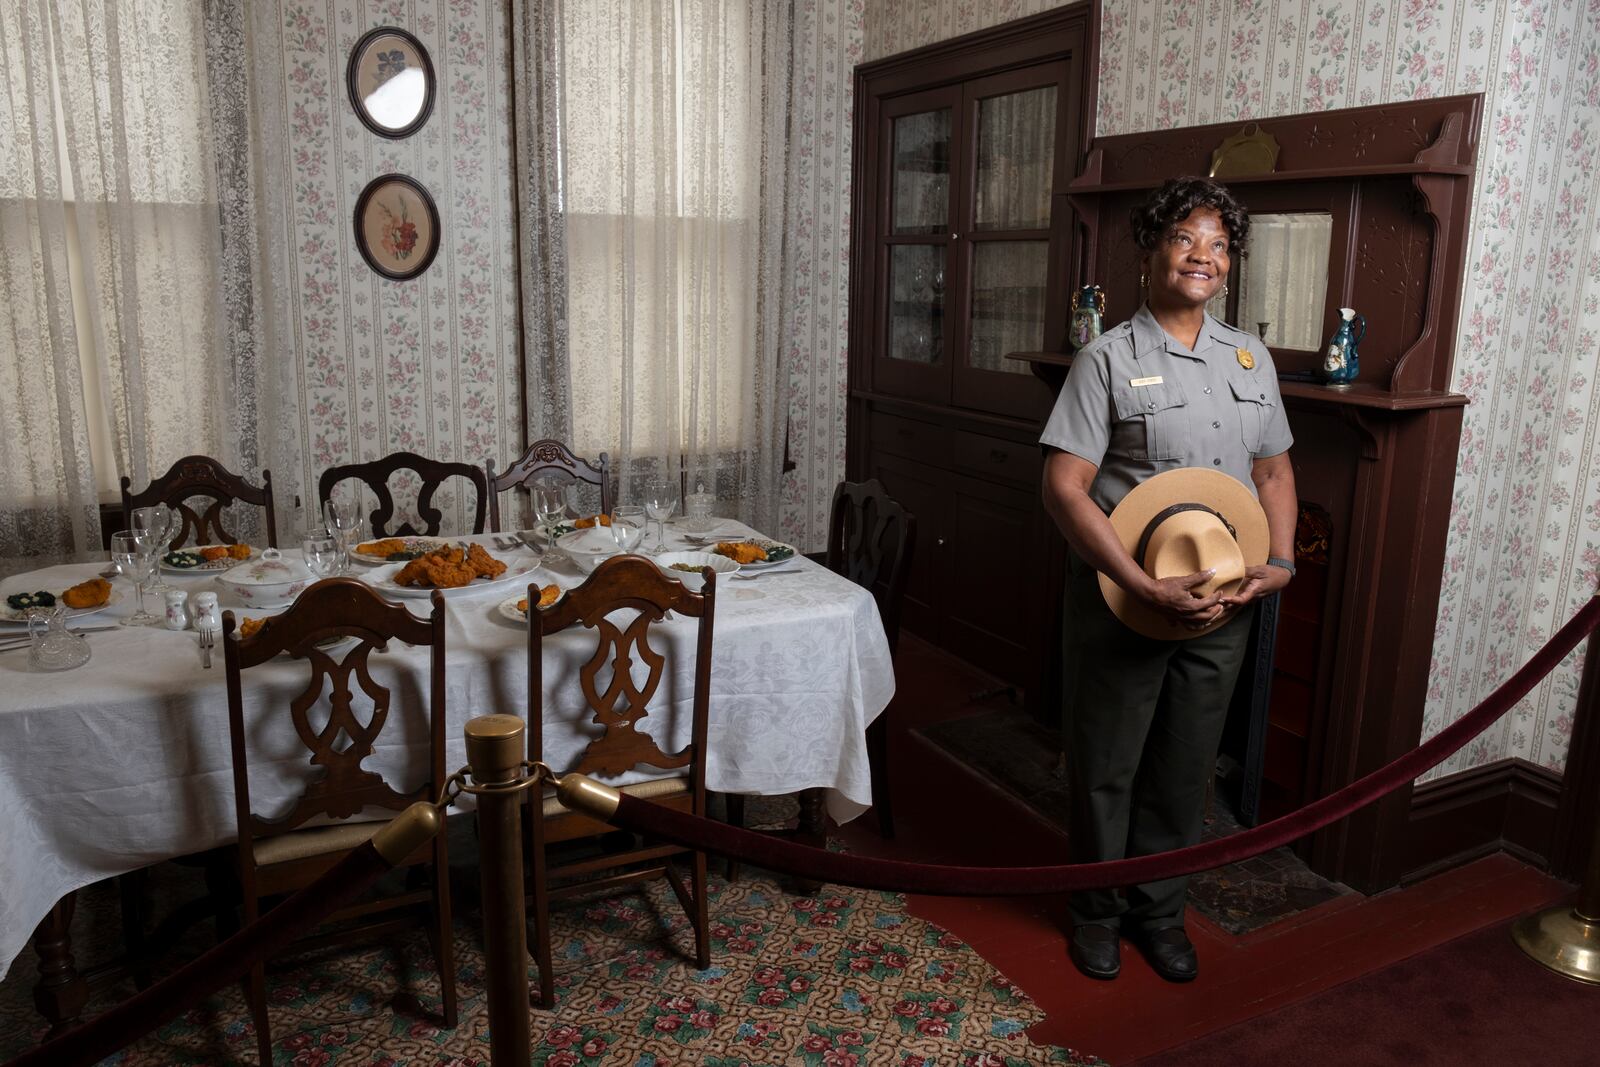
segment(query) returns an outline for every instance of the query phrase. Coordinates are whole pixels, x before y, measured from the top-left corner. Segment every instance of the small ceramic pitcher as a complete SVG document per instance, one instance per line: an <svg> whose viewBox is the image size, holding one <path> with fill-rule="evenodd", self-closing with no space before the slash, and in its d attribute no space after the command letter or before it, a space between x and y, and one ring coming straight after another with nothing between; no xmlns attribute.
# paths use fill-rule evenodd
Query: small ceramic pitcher
<svg viewBox="0 0 1600 1067"><path fill-rule="evenodd" d="M193 626L198 631L209 630L220 631L222 625L217 593L212 592L200 592L193 596Z"/></svg>
<svg viewBox="0 0 1600 1067"><path fill-rule="evenodd" d="M164 595L165 610L164 615L164 624L167 629L178 631L185 630L189 624L187 605L188 594L186 590L175 589L167 591Z"/></svg>
<svg viewBox="0 0 1600 1067"><path fill-rule="evenodd" d="M1329 384L1342 385L1354 381L1359 373L1359 362L1358 347L1366 332L1366 320L1352 308L1340 308L1341 322L1329 342L1324 355L1320 377Z"/></svg>

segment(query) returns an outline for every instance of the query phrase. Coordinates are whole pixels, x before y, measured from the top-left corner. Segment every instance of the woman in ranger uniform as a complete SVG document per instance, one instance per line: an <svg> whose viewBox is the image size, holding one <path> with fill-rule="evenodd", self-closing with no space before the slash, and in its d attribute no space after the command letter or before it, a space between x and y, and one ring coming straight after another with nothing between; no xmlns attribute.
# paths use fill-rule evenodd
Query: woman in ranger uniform
<svg viewBox="0 0 1600 1067"><path fill-rule="evenodd" d="M1245 606L1286 586L1291 577L1297 502L1288 450L1292 441L1270 352L1260 339L1207 315L1206 303L1225 289L1232 261L1243 253L1249 226L1247 213L1223 186L1204 177L1170 180L1132 213L1132 230L1141 255L1145 303L1127 320L1079 351L1040 439L1047 452L1042 489L1044 505L1069 543L1067 740L1072 808L1070 838L1074 861L1090 862L1163 852L1198 843L1207 787L1254 613ZM1160 472L1187 467L1224 472L1252 489L1266 516L1270 545L1267 564L1249 567L1234 593L1202 595L1212 571L1156 580L1137 564L1107 517L1129 491ZM1120 934L1130 938L1165 979L1185 982L1197 974L1197 956L1183 926L1187 877L1115 890L1072 895L1071 959L1092 978L1113 979L1120 971ZM1136 633L1112 614L1098 585L1104 573L1132 602L1181 624L1188 640L1158 640Z"/></svg>

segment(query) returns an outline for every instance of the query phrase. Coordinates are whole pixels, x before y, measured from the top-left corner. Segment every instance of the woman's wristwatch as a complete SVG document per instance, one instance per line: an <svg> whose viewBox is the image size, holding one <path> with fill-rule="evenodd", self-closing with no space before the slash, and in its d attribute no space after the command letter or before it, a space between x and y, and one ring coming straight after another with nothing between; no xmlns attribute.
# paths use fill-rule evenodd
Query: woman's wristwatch
<svg viewBox="0 0 1600 1067"><path fill-rule="evenodd" d="M1296 570L1293 560L1280 557L1273 557L1269 556L1265 565L1278 567L1288 571L1291 577L1295 576Z"/></svg>

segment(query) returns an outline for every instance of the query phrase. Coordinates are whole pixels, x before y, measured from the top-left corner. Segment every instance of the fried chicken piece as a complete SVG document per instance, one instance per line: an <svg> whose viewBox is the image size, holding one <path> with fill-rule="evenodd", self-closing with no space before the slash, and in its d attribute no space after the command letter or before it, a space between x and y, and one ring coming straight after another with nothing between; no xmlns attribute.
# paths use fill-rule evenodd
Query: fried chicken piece
<svg viewBox="0 0 1600 1067"><path fill-rule="evenodd" d="M748 542L719 542L714 549L715 552L729 558L742 565L758 561L764 561L768 558L765 550L758 545Z"/></svg>
<svg viewBox="0 0 1600 1067"><path fill-rule="evenodd" d="M245 618L240 621L238 632L242 638L248 638L253 636L265 626L267 621L265 618Z"/></svg>
<svg viewBox="0 0 1600 1067"><path fill-rule="evenodd" d="M582 529L593 528L597 526L608 527L611 525L611 517L607 514L599 514L597 515L576 519L573 527Z"/></svg>
<svg viewBox="0 0 1600 1067"><path fill-rule="evenodd" d="M460 549L446 546L411 561L404 566L394 579L396 584L427 588L457 588L466 586L478 576L476 568Z"/></svg>
<svg viewBox="0 0 1600 1067"><path fill-rule="evenodd" d="M234 544L228 547L228 555L234 559L243 561L250 558L252 551L251 546L247 544Z"/></svg>
<svg viewBox="0 0 1600 1067"><path fill-rule="evenodd" d="M495 558L480 545L471 543L468 547L466 562L474 567L477 576L491 580L497 578L507 570L507 565Z"/></svg>
<svg viewBox="0 0 1600 1067"><path fill-rule="evenodd" d="M541 610L554 604L561 597L561 590L559 586L552 584L541 588L537 607ZM518 599L517 606L518 610L525 615L528 613L528 598L524 597Z"/></svg>
<svg viewBox="0 0 1600 1067"><path fill-rule="evenodd" d="M112 587L110 582L101 578L95 578L67 589L61 596L62 601L69 607L77 609L101 606L108 601Z"/></svg>
<svg viewBox="0 0 1600 1067"><path fill-rule="evenodd" d="M229 546L215 545L199 546L195 549L204 560L208 562L230 557L231 553Z"/></svg>
<svg viewBox="0 0 1600 1067"><path fill-rule="evenodd" d="M398 538L385 538L378 540L359 544L355 550L363 554L381 558L388 558L394 553L406 551L407 546L405 540Z"/></svg>

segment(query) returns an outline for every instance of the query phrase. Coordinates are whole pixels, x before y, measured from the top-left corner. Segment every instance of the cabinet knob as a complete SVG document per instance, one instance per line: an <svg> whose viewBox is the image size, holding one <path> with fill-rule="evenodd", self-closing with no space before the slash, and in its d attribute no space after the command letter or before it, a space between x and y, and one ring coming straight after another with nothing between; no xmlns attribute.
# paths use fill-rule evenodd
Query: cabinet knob
<svg viewBox="0 0 1600 1067"><path fill-rule="evenodd" d="M950 240L958 240L960 237L959 233L950 233Z"/></svg>
<svg viewBox="0 0 1600 1067"><path fill-rule="evenodd" d="M936 543L938 546L942 546L945 544L945 540L942 536L936 539Z"/></svg>

